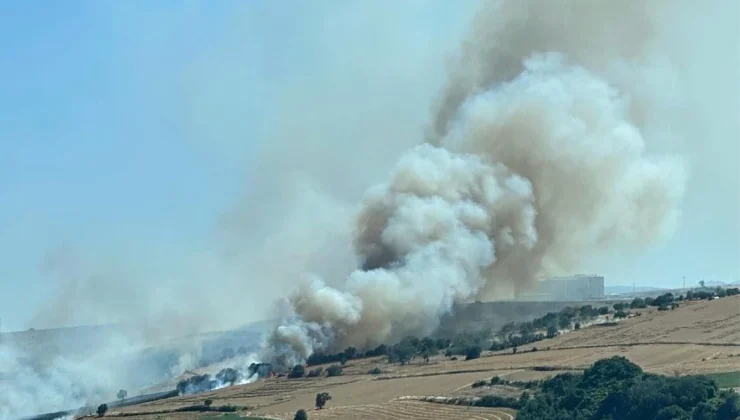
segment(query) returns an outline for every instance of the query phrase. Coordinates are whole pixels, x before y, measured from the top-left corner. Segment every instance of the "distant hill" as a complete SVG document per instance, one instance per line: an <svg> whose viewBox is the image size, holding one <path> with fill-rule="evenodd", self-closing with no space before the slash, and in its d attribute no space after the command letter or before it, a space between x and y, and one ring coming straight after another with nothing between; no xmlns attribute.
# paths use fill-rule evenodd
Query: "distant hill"
<svg viewBox="0 0 740 420"><path fill-rule="evenodd" d="M731 285L731 283L728 283L720 281L709 281L705 282L705 287L719 287L717 286L723 287Z"/></svg>
<svg viewBox="0 0 740 420"><path fill-rule="evenodd" d="M636 292L646 292L657 291L662 290L662 288L650 287L639 287L627 286L618 285L614 286L605 286L604 294L620 294Z"/></svg>

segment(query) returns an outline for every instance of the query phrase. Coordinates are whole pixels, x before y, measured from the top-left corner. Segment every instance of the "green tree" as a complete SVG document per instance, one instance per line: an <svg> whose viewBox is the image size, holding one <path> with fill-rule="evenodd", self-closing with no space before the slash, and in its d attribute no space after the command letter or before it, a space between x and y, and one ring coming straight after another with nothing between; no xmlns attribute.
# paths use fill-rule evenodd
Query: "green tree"
<svg viewBox="0 0 740 420"><path fill-rule="evenodd" d="M709 402L702 401L693 409L691 420L716 420L716 409L713 405L708 403Z"/></svg>
<svg viewBox="0 0 740 420"><path fill-rule="evenodd" d="M598 311L600 315L606 315L609 313L609 309L607 306L603 306L599 308Z"/></svg>
<svg viewBox="0 0 740 420"><path fill-rule="evenodd" d="M647 304L645 303L644 299L640 298L636 298L631 302L629 307L633 309L637 309L646 308Z"/></svg>
<svg viewBox="0 0 740 420"><path fill-rule="evenodd" d="M566 329L570 327L571 323L571 318L569 317L560 317L558 323L558 327L562 329ZM554 328L557 333L557 328L553 326L549 326L551 327L548 327L548 331L550 331Z"/></svg>
<svg viewBox="0 0 740 420"><path fill-rule="evenodd" d="M122 389L118 391L117 397L120 401L121 400L125 399L127 396L127 391Z"/></svg>
<svg viewBox="0 0 740 420"><path fill-rule="evenodd" d="M671 293L667 293L657 297L652 301L651 306L658 306L656 307L665 306L670 306L675 300L674 295Z"/></svg>
<svg viewBox="0 0 740 420"><path fill-rule="evenodd" d="M100 404L98 407L96 412L97 412L98 417L100 417L104 416L107 411L108 407L107 404Z"/></svg>
<svg viewBox="0 0 740 420"><path fill-rule="evenodd" d="M392 348L393 349L389 352L395 354L395 361L399 362L403 365L409 362L416 353L416 347L411 344L411 340L407 338L403 341Z"/></svg>
<svg viewBox="0 0 740 420"><path fill-rule="evenodd" d="M737 419L740 415L740 395L734 392L722 394L726 401L717 407L716 419Z"/></svg>
<svg viewBox="0 0 740 420"><path fill-rule="evenodd" d="M467 349L466 350L466 355L465 360L470 360L480 358L482 350L480 346L472 346Z"/></svg>
<svg viewBox="0 0 740 420"><path fill-rule="evenodd" d="M340 376L342 375L343 371L342 367L337 365L333 365L327 368L327 377Z"/></svg>
<svg viewBox="0 0 740 420"><path fill-rule="evenodd" d="M204 404L206 407L210 407L212 405L213 401L212 399L206 399L204 402Z"/></svg>
<svg viewBox="0 0 740 420"><path fill-rule="evenodd" d="M672 405L659 410L654 420L689 420L689 415L682 408L676 405Z"/></svg>
<svg viewBox="0 0 740 420"><path fill-rule="evenodd" d="M299 364L294 366L288 375L288 378L301 378L304 376L305 372L305 367Z"/></svg>
<svg viewBox="0 0 740 420"><path fill-rule="evenodd" d="M343 353L347 360L350 360L355 358L358 357L358 350L354 347L347 347L349 348L345 349Z"/></svg>
<svg viewBox="0 0 740 420"><path fill-rule="evenodd" d="M558 330L556 327L552 326L549 326L547 330L547 336L548 338L552 338L558 335Z"/></svg>
<svg viewBox="0 0 740 420"><path fill-rule="evenodd" d="M332 399L332 398L328 393L324 392L320 393L316 394L315 404L317 409L321 409L325 406L328 401Z"/></svg>
<svg viewBox="0 0 740 420"><path fill-rule="evenodd" d="M297 411L294 417L294 420L308 420L308 417L307 412L303 409L301 409Z"/></svg>

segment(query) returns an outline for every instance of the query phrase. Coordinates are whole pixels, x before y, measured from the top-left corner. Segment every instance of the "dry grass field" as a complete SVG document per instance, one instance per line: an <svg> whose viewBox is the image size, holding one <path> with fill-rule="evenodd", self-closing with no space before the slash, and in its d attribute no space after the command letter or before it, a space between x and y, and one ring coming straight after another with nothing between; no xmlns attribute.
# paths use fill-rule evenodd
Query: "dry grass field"
<svg viewBox="0 0 740 420"><path fill-rule="evenodd" d="M591 326L519 348L517 355L511 352L485 353L480 359L451 361L441 356L433 357L428 364L418 359L405 366L385 364L383 357L349 361L342 377L301 379L275 378L194 396L157 401L120 410L136 419L191 419L205 416L199 413L151 414L198 403L210 398L215 406L228 404L251 407L243 413L278 419L292 419L295 411L302 408L308 410L310 419L498 419L509 419L516 414L511 410L462 407L416 401L410 397L475 395L481 390L473 390L469 385L478 380L486 380L495 375L512 380L541 379L564 371L581 370L599 359L617 355L625 356L648 371L670 375L724 372L740 370L740 296L716 300L685 303L673 311L659 312L653 308L640 310L641 316L623 320L615 326ZM317 392L329 392L333 397L324 410L313 410L314 398ZM376 377L366 373L376 366L384 372ZM543 367L560 371L542 371Z"/></svg>

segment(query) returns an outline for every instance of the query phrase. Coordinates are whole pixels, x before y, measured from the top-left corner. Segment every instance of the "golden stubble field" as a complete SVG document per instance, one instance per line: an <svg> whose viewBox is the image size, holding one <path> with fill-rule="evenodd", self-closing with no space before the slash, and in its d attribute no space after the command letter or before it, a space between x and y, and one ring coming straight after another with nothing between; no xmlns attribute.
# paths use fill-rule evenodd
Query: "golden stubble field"
<svg viewBox="0 0 740 420"><path fill-rule="evenodd" d="M616 355L624 356L651 372L672 375L707 373L740 370L740 296L715 300L685 303L673 311L659 312L653 308L640 310L641 316L621 321L615 326L591 326L519 348L517 355L510 352L486 353L479 359L468 361L453 361L441 356L433 357L428 364L417 360L406 366L385 364L384 357L349 361L342 377L301 379L274 378L194 396L173 398L121 409L126 414L158 412L202 402L207 398L212 399L215 406L228 404L252 407L248 413L278 419L291 419L298 409L307 409L310 419L428 419L435 418L458 419L509 419L515 413L511 410L461 407L415 401L413 397L471 395L475 393L470 386L474 381L490 379L494 374L512 380L540 379L564 371L584 369L597 360ZM134 415L133 418L150 419L160 418L187 419L204 416L196 413ZM329 392L333 397L324 410L313 410L314 399L317 392ZM382 368L383 374L375 377L366 373L374 367Z"/></svg>

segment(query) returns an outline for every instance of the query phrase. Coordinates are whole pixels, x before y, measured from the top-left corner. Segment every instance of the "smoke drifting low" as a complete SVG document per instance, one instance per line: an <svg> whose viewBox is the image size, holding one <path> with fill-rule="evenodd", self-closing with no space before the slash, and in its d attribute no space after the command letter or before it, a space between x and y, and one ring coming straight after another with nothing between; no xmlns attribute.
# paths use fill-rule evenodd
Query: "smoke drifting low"
<svg viewBox="0 0 740 420"><path fill-rule="evenodd" d="M339 287L330 287L320 277L311 275L290 298L290 312L271 337L273 355L280 364L298 363L317 350L337 350L349 345L363 347L392 342L408 334L430 334L454 302L520 292L530 288L539 276L575 270L590 253L616 246L642 247L669 235L676 224L686 176L683 161L676 156L648 154L645 136L654 133L651 106L661 99L645 94L631 96L627 82L656 69L645 56L653 28L649 13L636 13L637 3L553 2L542 11L543 2L496 2L481 12L479 20L444 91L428 141L403 153L386 183L368 189L356 219L355 251L361 264ZM604 43L594 47L594 38Z"/></svg>

